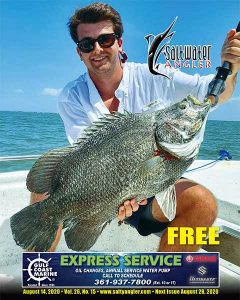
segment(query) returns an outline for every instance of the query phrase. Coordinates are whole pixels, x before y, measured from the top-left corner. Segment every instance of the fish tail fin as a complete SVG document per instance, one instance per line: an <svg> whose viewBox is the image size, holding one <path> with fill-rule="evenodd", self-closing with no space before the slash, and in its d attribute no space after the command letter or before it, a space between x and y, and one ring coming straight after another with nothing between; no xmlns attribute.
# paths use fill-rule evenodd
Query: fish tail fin
<svg viewBox="0 0 240 300"><path fill-rule="evenodd" d="M43 204L42 202L38 202L23 209L17 213L13 215L10 219L10 224L14 240L15 240L16 244L25 249L35 251L43 252L48 251L53 243L57 234L59 223L56 219L42 210Z"/></svg>

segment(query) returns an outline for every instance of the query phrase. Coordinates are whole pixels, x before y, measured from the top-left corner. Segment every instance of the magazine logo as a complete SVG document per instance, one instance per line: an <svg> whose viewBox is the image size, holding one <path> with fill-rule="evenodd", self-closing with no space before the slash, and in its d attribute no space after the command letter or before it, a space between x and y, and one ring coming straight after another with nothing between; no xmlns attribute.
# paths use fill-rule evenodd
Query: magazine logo
<svg viewBox="0 0 240 300"><path fill-rule="evenodd" d="M176 31L171 31L173 27L177 20L177 16L170 25L164 32L157 35L149 34L145 36L148 44L148 64L149 70L152 74L157 75L161 75L170 79L168 75L160 71L160 67L162 64L164 68L211 68L210 51L212 45L170 45L172 38ZM162 56L164 59L164 63L160 64L159 61Z"/></svg>
<svg viewBox="0 0 240 300"><path fill-rule="evenodd" d="M145 38L147 40L148 44L148 64L150 72L155 75L161 75L165 77L169 78L166 74L162 73L158 70L160 65L159 63L158 65L158 59L160 55L164 49L170 42L175 32L170 33L171 30L175 23L177 19L176 17L175 19L171 24L165 31L166 32L161 33L156 36L152 34L148 34ZM167 40L167 42L160 47L160 44L165 40ZM155 37L151 43L150 40L151 37Z"/></svg>
<svg viewBox="0 0 240 300"><path fill-rule="evenodd" d="M38 253L38 257L32 260L29 258L26 259L29 261L27 268L23 268L23 271L27 272L29 277L28 276L27 282L28 282L32 280L36 283L23 283L24 286L50 286L49 282L51 282L55 281L55 277L57 277L57 272L53 270L53 268L50 264L51 258L47 260L44 259L40 257L40 253ZM51 284L52 287L55 284Z"/></svg>
<svg viewBox="0 0 240 300"><path fill-rule="evenodd" d="M198 268L197 272L201 275L203 275L207 273L207 269L203 266L202 266Z"/></svg>

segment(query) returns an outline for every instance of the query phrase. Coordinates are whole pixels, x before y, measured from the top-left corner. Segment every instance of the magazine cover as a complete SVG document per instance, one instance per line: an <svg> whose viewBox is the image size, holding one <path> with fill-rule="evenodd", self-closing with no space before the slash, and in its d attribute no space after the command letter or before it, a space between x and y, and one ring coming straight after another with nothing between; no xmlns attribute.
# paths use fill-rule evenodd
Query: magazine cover
<svg viewBox="0 0 240 300"><path fill-rule="evenodd" d="M239 299L240 273L240 225L239 221L240 177L240 87L237 77L240 67L240 25L239 20L240 2L236 0L192 1L188 0L112 1L1 0L0 109L0 299L50 299L58 297L64 299L99 297L115 298L119 296L176 299Z"/></svg>

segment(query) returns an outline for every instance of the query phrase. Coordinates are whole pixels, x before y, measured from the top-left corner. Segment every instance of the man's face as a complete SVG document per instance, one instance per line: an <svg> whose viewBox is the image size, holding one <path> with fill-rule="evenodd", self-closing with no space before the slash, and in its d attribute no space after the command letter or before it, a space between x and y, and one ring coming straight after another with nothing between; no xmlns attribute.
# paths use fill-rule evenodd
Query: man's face
<svg viewBox="0 0 240 300"><path fill-rule="evenodd" d="M112 73L119 62L118 52L122 49L121 47L122 39L116 39L114 43L111 47L107 48L102 48L96 41L94 47L94 48L91 52L87 53L82 53L78 47L77 51L81 59L82 59L90 73L104 75L102 74ZM79 24L77 28L78 40L82 40L84 38L88 37L96 39L102 34L110 33L114 33L112 21L102 21L97 23L93 23Z"/></svg>

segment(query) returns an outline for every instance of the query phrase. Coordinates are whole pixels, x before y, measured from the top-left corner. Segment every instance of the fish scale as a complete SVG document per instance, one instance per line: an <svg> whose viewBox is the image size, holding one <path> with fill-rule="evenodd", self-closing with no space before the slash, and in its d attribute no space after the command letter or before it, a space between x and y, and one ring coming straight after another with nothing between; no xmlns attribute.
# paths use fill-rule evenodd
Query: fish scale
<svg viewBox="0 0 240 300"><path fill-rule="evenodd" d="M25 208L11 217L11 227L14 238L17 244L26 249L33 248L39 251L47 251L53 242L60 224L64 224L66 242L69 248L78 251L87 251L93 246L106 224L117 216L118 207L126 200L135 197L139 200L150 197L172 188L173 184L179 179L195 158L200 146L197 136L203 134L201 128L205 121L209 108L207 104L196 104L194 98L190 96L166 109L134 114L129 113L108 115L85 131L85 136L78 140L73 146L60 149L53 149L38 159L27 176L27 186L30 191L38 193L48 192L50 196L42 202L36 203Z"/></svg>

